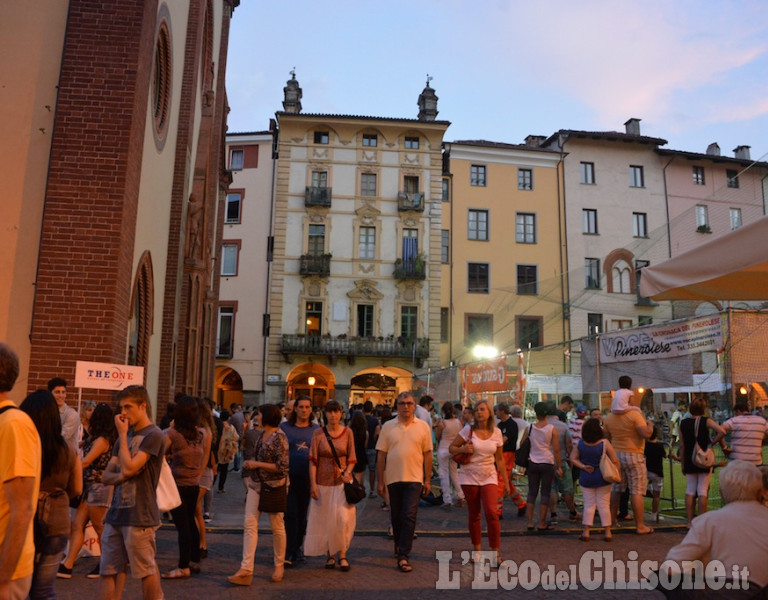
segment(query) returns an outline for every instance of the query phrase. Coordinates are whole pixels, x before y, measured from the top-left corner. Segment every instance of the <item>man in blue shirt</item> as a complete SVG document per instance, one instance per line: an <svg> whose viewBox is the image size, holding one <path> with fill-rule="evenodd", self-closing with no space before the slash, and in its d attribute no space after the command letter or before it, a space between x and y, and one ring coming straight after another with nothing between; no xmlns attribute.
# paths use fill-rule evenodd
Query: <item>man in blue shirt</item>
<svg viewBox="0 0 768 600"><path fill-rule="evenodd" d="M290 567L305 560L302 549L304 538L306 533L308 508L310 497L309 452L313 435L319 426L310 421L312 413L312 403L309 396L299 396L287 421L281 423L280 427L287 436L289 444L289 478L290 482L287 503L287 509L284 515L287 541L286 547L285 566Z"/></svg>

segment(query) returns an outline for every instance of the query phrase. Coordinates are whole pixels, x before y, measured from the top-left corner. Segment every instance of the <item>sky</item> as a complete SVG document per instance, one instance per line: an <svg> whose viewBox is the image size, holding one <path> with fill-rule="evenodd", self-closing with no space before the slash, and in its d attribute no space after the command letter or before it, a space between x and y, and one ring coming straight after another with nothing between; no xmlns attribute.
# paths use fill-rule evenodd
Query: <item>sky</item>
<svg viewBox="0 0 768 600"><path fill-rule="evenodd" d="M417 100L429 76L439 98L437 119L451 121L445 141L477 139L522 144L527 134L550 135L560 129L623 131L626 119L641 118L641 134L669 140L665 148L703 153L711 142L718 142L723 155L732 156L735 146L750 145L752 159L768 161L768 3L764 0L727 1L723 0L577 0L270 0L242 0L232 18L227 69L227 92L231 110L228 121L229 133L266 130L276 111L282 110L283 88L293 68L303 91L303 112L406 118L417 118Z"/></svg>

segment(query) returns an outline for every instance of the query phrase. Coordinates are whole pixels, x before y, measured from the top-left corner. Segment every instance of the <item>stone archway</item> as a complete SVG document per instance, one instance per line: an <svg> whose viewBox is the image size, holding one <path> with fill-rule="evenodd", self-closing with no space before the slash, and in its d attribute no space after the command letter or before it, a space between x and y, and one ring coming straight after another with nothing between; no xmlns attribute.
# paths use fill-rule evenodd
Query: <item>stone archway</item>
<svg viewBox="0 0 768 600"><path fill-rule="evenodd" d="M312 398L312 404L316 407L322 407L330 400L335 399L336 391L336 378L333 372L325 366L314 363L301 363L290 371L286 377L286 399L294 399L302 395L306 395Z"/></svg>
<svg viewBox="0 0 768 600"><path fill-rule="evenodd" d="M226 366L217 366L215 370L214 389L214 402L224 408L228 410L233 403L239 404L243 404L243 386L242 379L238 372L230 367Z"/></svg>
<svg viewBox="0 0 768 600"><path fill-rule="evenodd" d="M351 381L359 376L368 374L384 376L393 380L395 385L371 385L366 387L351 385L349 392L349 405L361 404L369 400L375 405L383 404L392 405L396 396L403 391L411 391L413 375L410 371L399 367L385 366L362 369L353 375Z"/></svg>

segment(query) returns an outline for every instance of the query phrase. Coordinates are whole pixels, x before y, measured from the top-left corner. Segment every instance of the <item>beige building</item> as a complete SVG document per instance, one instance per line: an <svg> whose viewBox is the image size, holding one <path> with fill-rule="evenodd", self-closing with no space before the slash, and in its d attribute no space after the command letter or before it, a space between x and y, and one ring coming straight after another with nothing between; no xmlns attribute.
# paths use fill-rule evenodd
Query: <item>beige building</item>
<svg viewBox="0 0 768 600"><path fill-rule="evenodd" d="M568 326L564 315L565 297L565 249L562 243L562 204L558 186L559 152L538 148L535 137L531 144L518 145L483 141L457 141L446 143L447 180L443 207L442 240L441 314L443 322L441 360L442 365L467 363L478 359L477 346L491 346L493 353L515 354L517 349L540 348L567 340ZM550 351L533 353L530 368L536 372L565 373L563 348L558 346Z"/></svg>
<svg viewBox="0 0 768 600"><path fill-rule="evenodd" d="M215 383L216 402L227 408L232 403L258 404L264 392L264 378L267 317L269 298L269 279L271 235L271 219L274 166L273 151L273 132L235 133L226 135L228 164L233 179L227 194L223 226L220 274L221 278L217 326Z"/></svg>
<svg viewBox="0 0 768 600"><path fill-rule="evenodd" d="M345 402L390 401L399 390L410 389L412 372L440 365L440 256L443 136L450 123L436 120L438 100L429 84L419 97L419 117L411 119L309 114L301 113L302 92L294 75L285 88L284 111L277 113L277 157L272 224L274 240L271 273L265 398L274 402L308 392L320 406L330 398Z"/></svg>

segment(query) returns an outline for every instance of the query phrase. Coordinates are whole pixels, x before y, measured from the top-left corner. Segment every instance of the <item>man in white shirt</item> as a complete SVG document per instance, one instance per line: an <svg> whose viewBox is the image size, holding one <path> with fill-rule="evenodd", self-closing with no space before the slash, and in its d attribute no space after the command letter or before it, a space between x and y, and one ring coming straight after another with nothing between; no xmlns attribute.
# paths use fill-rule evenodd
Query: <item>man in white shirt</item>
<svg viewBox="0 0 768 600"><path fill-rule="evenodd" d="M53 395L58 405L62 424L62 435L65 440L74 450L77 454L79 452L80 434L81 423L77 411L66 404L67 393L67 382L63 378L55 377L48 382L48 389Z"/></svg>
<svg viewBox="0 0 768 600"><path fill-rule="evenodd" d="M418 405L415 410L415 417L420 419L428 424L430 431L432 431L433 425L431 414L431 410L434 400L430 395L426 395L421 397Z"/></svg>

